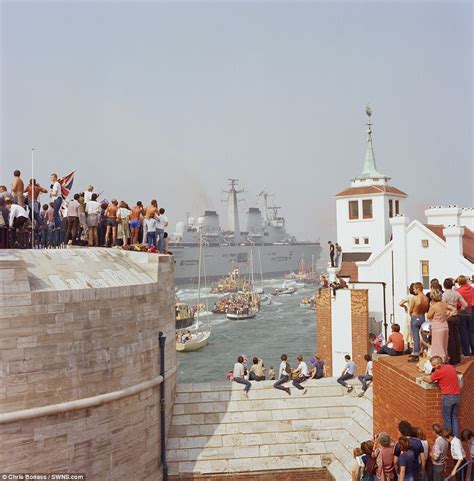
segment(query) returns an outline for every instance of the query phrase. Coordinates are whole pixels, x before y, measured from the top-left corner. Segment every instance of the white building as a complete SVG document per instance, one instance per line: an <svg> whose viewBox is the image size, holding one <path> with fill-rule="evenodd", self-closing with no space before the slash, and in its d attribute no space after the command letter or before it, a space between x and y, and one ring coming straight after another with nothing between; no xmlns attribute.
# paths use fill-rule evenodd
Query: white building
<svg viewBox="0 0 474 481"><path fill-rule="evenodd" d="M333 271L346 279L355 286L369 288L369 311L372 318L379 321L397 322L404 326L405 312L399 306L400 300L407 295L409 283L421 281L427 290L431 278L437 277L442 283L445 278L464 274L470 276L474 273L474 208L462 209L456 206L432 207L425 211L426 219L425 224L417 220L410 221L403 213L406 194L388 184L389 178L377 171L373 152L370 110L368 110L369 121L367 153L362 174L351 182L351 187L336 195L337 213L337 241L343 248L342 265Z"/></svg>

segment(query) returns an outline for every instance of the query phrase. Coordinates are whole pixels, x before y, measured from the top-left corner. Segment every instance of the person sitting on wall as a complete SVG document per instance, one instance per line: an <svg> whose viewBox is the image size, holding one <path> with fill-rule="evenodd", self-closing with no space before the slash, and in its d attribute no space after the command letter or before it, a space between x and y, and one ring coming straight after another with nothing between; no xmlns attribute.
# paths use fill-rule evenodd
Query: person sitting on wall
<svg viewBox="0 0 474 481"><path fill-rule="evenodd" d="M400 325L395 323L391 325L392 334L389 337L387 343L378 350L377 349L377 354L386 354L392 356L398 356L404 354L404 340L403 336L400 332Z"/></svg>
<svg viewBox="0 0 474 481"><path fill-rule="evenodd" d="M346 365L340 376L337 380L338 383L347 388L347 392L349 393L353 390L353 386L347 384L347 380L354 378L356 370L356 365L351 359L350 355L345 355Z"/></svg>
<svg viewBox="0 0 474 481"><path fill-rule="evenodd" d="M367 363L365 374L363 375L358 376L359 381L362 383L362 389L361 393L358 394L358 397L362 397L369 386L372 383L373 379L373 367L372 356L369 354L365 354L364 358Z"/></svg>
<svg viewBox="0 0 474 481"><path fill-rule="evenodd" d="M333 290L333 294L335 298L336 295L336 291L340 289L343 289L348 287L348 285L345 280L341 277L337 276L336 281L330 284L330 285Z"/></svg>
<svg viewBox="0 0 474 481"><path fill-rule="evenodd" d="M377 335L373 333L369 333L368 337L370 345L371 343L375 350L375 351L379 351L383 347L384 339L383 334L381 334Z"/></svg>
<svg viewBox="0 0 474 481"><path fill-rule="evenodd" d="M310 372L310 378L313 379L319 379L323 378L326 374L326 367L324 361L322 360L320 355L316 354L315 354L313 358L310 359L310 363L312 367L311 371Z"/></svg>

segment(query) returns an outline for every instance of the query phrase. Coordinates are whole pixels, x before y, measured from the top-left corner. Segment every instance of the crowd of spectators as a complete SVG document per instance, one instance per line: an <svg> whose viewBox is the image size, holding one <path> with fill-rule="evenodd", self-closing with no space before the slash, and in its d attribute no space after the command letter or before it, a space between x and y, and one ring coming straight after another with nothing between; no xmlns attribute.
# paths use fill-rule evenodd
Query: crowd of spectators
<svg viewBox="0 0 474 481"><path fill-rule="evenodd" d="M146 208L140 200L132 207L124 200L114 199L110 202L100 199L100 194L96 193L93 186L89 185L86 191L66 196L56 173L51 174L49 189L41 185L33 178L25 185L19 170L15 170L10 190L4 185L0 185L0 248L21 247L49 248L75 245L80 246L108 247L121 246L126 249L134 248L168 254L168 221L164 208L160 207L154 198ZM47 202L43 199L47 194L49 198Z"/></svg>
<svg viewBox="0 0 474 481"><path fill-rule="evenodd" d="M472 460L474 456L474 440L472 431L466 429L458 436L452 430L444 428L439 423L433 423L431 427L433 432L434 442L429 443L422 429L411 425L408 421L403 420L398 424L399 436L395 443L388 433L382 432L370 440L362 442L359 447L355 448L353 454L356 462L352 475L353 481L442 481L448 477L454 481L472 481Z"/></svg>

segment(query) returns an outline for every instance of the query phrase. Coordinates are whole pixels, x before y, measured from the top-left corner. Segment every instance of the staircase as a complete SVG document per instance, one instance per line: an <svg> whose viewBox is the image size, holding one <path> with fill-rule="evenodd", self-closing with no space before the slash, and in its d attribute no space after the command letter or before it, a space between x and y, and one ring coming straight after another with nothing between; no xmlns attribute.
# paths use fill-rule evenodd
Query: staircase
<svg viewBox="0 0 474 481"><path fill-rule="evenodd" d="M271 381L253 382L248 401L241 398L242 386L229 382L190 384L178 384L171 426L167 443L167 454L170 474L205 474L326 467L337 481L351 480L350 472L354 464L352 450L363 441L372 438L372 388L360 399L356 395L360 390L360 383L353 381L355 388L350 395L336 382L335 378L306 381L307 392L305 396L293 386L291 396L273 388Z"/></svg>

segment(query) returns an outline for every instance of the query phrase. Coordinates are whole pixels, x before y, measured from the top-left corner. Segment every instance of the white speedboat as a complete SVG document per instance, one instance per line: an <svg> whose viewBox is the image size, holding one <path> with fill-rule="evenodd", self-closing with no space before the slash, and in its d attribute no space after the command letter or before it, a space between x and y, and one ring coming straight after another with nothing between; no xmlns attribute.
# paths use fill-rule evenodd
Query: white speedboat
<svg viewBox="0 0 474 481"><path fill-rule="evenodd" d="M258 312L258 310L251 309L253 310L249 310L247 313L239 312L228 312L226 313L226 317L230 320L242 320L255 318Z"/></svg>

